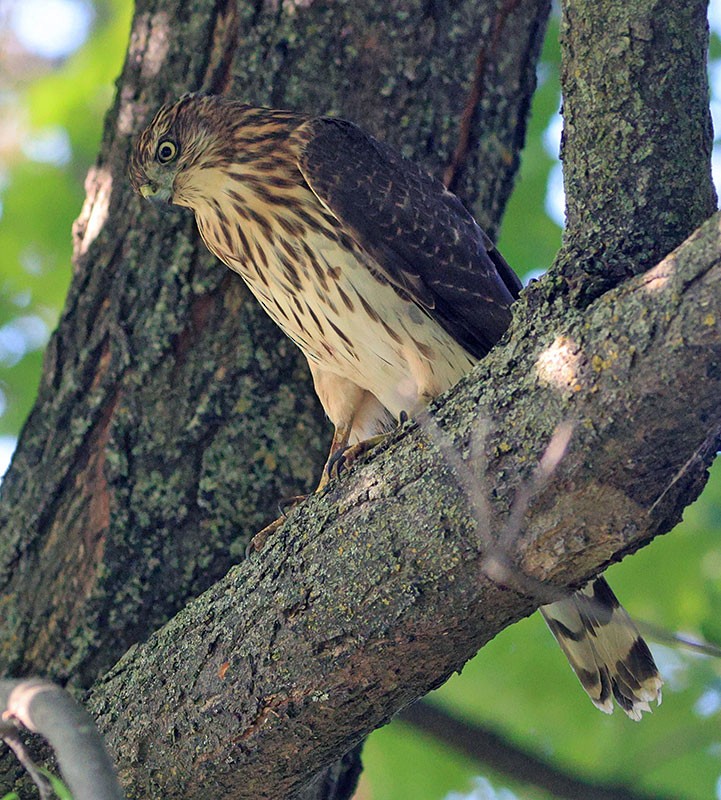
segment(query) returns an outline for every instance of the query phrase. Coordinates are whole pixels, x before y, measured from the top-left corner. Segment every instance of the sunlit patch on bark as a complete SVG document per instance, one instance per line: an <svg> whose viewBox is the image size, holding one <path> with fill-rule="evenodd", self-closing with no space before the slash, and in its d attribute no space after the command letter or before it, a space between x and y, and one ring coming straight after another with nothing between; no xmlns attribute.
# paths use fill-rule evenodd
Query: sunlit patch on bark
<svg viewBox="0 0 721 800"><path fill-rule="evenodd" d="M76 255L83 255L101 231L107 219L112 191L112 176L110 170L104 167L90 168L85 185L86 197L83 207L74 228L76 239Z"/></svg>
<svg viewBox="0 0 721 800"><path fill-rule="evenodd" d="M558 336L549 347L541 353L536 363L536 371L539 379L543 383L561 388L569 388L573 391L580 391L581 387L580 377L582 354L578 345L571 339L565 336Z"/></svg>
<svg viewBox="0 0 721 800"><path fill-rule="evenodd" d="M643 281L643 288L649 292L658 292L664 289L675 271L676 265L676 260L675 255L671 254L645 273Z"/></svg>

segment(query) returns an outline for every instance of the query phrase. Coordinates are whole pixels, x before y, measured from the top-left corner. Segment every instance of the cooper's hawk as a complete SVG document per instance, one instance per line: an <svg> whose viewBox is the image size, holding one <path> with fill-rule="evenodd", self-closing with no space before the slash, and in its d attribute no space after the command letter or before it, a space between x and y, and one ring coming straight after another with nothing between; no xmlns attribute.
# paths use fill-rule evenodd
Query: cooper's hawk
<svg viewBox="0 0 721 800"><path fill-rule="evenodd" d="M412 414L452 385L497 343L511 320L511 306L521 287L518 278L457 198L417 166L347 121L250 106L209 95L191 94L161 108L137 142L130 165L131 182L143 197L192 208L205 245L225 264L240 274L271 317L305 353L319 398L335 429L328 463L346 448L388 430L405 411ZM605 712L612 712L612 696L634 720L656 700L662 684L647 645L602 578L570 597L541 610L592 701Z"/></svg>

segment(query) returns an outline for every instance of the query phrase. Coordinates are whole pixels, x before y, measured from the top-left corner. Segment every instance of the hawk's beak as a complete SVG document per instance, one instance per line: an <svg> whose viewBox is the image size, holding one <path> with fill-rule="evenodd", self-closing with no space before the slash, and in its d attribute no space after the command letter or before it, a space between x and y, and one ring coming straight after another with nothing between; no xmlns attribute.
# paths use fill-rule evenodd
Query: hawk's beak
<svg viewBox="0 0 721 800"><path fill-rule="evenodd" d="M170 191L152 181L148 181L139 187L139 192L143 198L157 204L172 203L172 195Z"/></svg>
<svg viewBox="0 0 721 800"><path fill-rule="evenodd" d="M139 191L144 199L153 199L157 191L157 187L151 183L147 183L140 186Z"/></svg>

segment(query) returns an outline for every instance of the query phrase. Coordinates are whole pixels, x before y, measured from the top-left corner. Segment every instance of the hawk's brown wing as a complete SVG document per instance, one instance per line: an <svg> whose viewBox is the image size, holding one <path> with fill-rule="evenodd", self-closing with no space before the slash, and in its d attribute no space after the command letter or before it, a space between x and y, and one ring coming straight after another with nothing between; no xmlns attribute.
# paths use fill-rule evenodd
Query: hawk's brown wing
<svg viewBox="0 0 721 800"><path fill-rule="evenodd" d="M303 149L299 166L311 189L378 264L387 278L403 290L475 357L482 357L498 341L510 322L510 306L521 288L520 281L456 196L447 191L442 184L391 148L377 141L349 122L332 118L315 118L303 126L309 137Z"/></svg>

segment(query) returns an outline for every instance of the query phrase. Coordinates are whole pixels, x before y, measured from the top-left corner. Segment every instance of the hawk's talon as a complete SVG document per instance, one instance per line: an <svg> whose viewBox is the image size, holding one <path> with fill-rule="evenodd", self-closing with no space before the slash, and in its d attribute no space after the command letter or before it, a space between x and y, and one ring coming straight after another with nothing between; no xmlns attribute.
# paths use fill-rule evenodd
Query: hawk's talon
<svg viewBox="0 0 721 800"><path fill-rule="evenodd" d="M324 472L328 480L339 477L345 466L346 462L346 454L352 447L347 445L338 449L329 456Z"/></svg>
<svg viewBox="0 0 721 800"><path fill-rule="evenodd" d="M278 510L282 518L286 519L289 512L306 499L310 495L304 494L300 494L298 495L290 496L286 498L282 498L278 503Z"/></svg>
<svg viewBox="0 0 721 800"><path fill-rule="evenodd" d="M328 479L339 477L343 471L350 467L357 459L368 452L387 439L388 434L382 433L352 445L339 448L330 456L323 473L327 476L324 486Z"/></svg>
<svg viewBox="0 0 721 800"><path fill-rule="evenodd" d="M286 520L289 512L295 508L300 503L308 497L308 495L296 495L278 501L278 509L281 515L277 519L270 523L253 536L245 550L245 556L246 560L253 552L260 552L264 547L268 539Z"/></svg>

